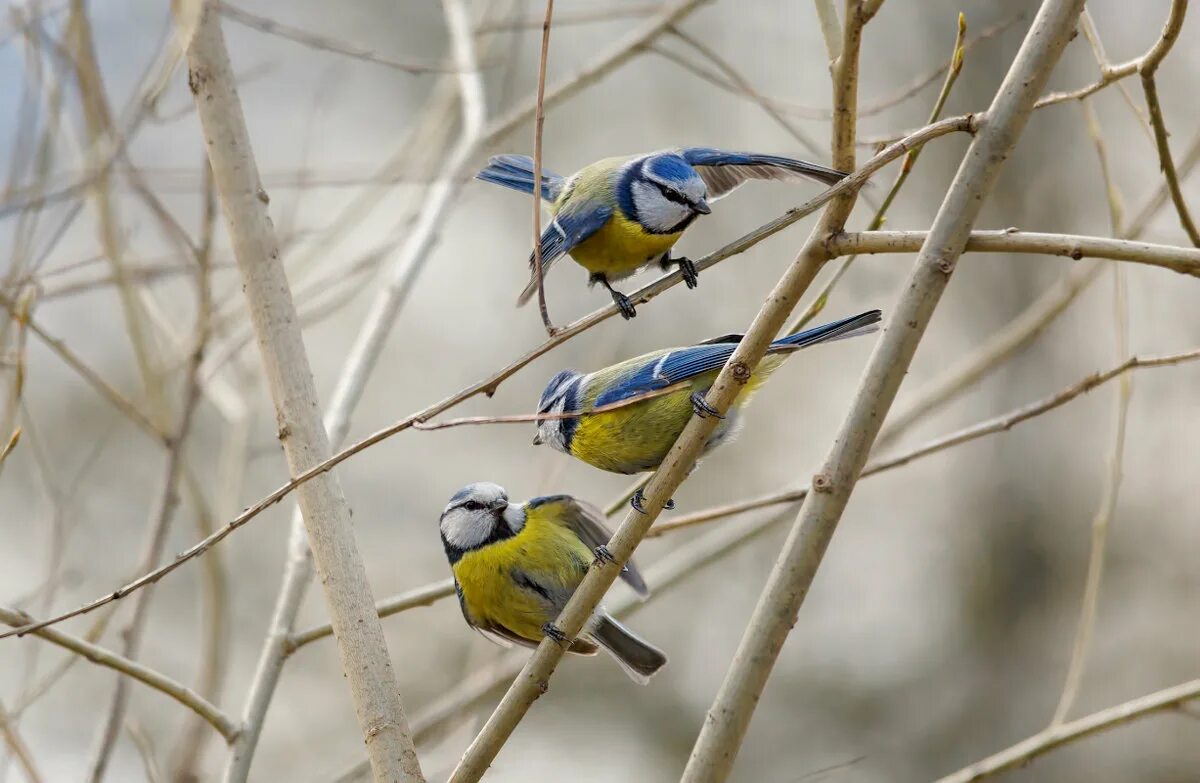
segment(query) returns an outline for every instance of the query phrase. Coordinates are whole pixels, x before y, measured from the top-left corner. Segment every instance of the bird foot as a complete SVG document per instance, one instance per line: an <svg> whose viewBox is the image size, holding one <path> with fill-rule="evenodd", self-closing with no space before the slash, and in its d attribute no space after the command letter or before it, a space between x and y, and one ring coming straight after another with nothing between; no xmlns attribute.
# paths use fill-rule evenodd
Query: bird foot
<svg viewBox="0 0 1200 783"><path fill-rule="evenodd" d="M689 289L695 289L698 285L698 270L694 262L690 259L686 257L679 257L674 260L679 267L684 282Z"/></svg>
<svg viewBox="0 0 1200 783"><path fill-rule="evenodd" d="M552 640L557 644L561 646L565 645L569 642L567 635L555 626L551 621L542 626L542 631L544 635Z"/></svg>
<svg viewBox="0 0 1200 783"><path fill-rule="evenodd" d="M722 420L726 417L720 414L717 410L707 403L704 392L696 391L689 397L695 414L700 418L705 418L712 416Z"/></svg>
<svg viewBox="0 0 1200 783"><path fill-rule="evenodd" d="M633 508L640 513L645 514L647 513L644 507L644 495L643 490L639 488L631 498L630 503ZM673 510L675 507L675 501L672 499L668 499L662 508L665 510Z"/></svg>
<svg viewBox="0 0 1200 783"><path fill-rule="evenodd" d="M595 557L594 564L599 566L616 562L615 558L607 546L602 544L598 546L593 550Z"/></svg>
<svg viewBox="0 0 1200 783"><path fill-rule="evenodd" d="M636 311L634 305L627 296L620 292L613 290L611 292L613 301L619 309L621 315L626 321L636 317Z"/></svg>

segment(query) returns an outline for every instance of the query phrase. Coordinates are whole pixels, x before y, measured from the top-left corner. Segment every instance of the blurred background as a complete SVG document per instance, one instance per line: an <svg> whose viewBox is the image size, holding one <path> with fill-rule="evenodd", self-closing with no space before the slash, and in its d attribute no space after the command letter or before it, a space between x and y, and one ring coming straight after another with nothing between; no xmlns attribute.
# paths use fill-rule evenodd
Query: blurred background
<svg viewBox="0 0 1200 783"><path fill-rule="evenodd" d="M135 575L166 452L62 358L51 337L151 419L178 420L198 304L195 267L150 204L158 204L197 243L204 227L204 148L182 68L155 85L173 30L164 2L111 0L86 6L99 74L122 144L92 138L84 109L67 3L12 0L0 24L0 167L4 426L23 430L0 475L0 605L47 617L107 592ZM1060 699L1082 603L1093 519L1102 504L1114 440L1115 382L1033 421L862 481L778 663L733 772L735 781L921 781L949 773L1046 727ZM411 74L262 31L249 13L403 63L450 64L443 9L431 0L278 3L238 0L223 24L322 401L328 401L351 344L459 129L453 74ZM671 33L546 114L544 166L565 174L601 157L693 144L828 160L829 62L812 3L711 0L679 22L776 108L782 124L743 90L719 88L720 66ZM670 654L671 664L647 688L633 686L608 659L569 659L494 764L488 780L676 780L794 513L652 598L628 622ZM1200 670L1200 504L1196 486L1199 366L1187 365L1136 373L1093 639L1072 718L1195 677ZM527 275L529 200L471 180L460 188L351 421L351 442L483 378L545 339L535 308L513 308ZM896 401L900 411L937 377L1071 278L1078 292L1022 349L878 451L891 454L1051 394L1117 362L1113 271L1062 258L971 254L961 262ZM404 432L338 468L377 599L449 576L435 521L451 493L470 481L497 481L515 498L562 491L605 505L629 483L530 443L532 424ZM155 586L140 658L240 717L287 560L290 498ZM222 219L212 242L212 328L180 495L165 547L169 557L282 483L288 475ZM860 162L880 139L926 123L963 11L972 44L944 115L983 110L1010 63L1038 4L1030 0L890 0L866 30L861 70ZM708 458L675 497L681 513L806 484L830 445L876 338L864 338L797 355L756 398L739 440ZM546 380L564 366L589 370L635 354L744 329L805 238L811 218L702 274L697 292L677 287L643 307L633 323L612 319L553 350L451 416L530 413ZM1111 236L1104 178L1078 101L1036 112L977 226ZM46 780L82 780L112 694L114 675L53 646L32 638L0 640L0 699ZM251 780L329 781L362 760L362 742L332 639L303 647L288 660L255 757ZM1003 779L1193 781L1200 769L1197 713L1167 712L1054 752ZM452 599L383 620L405 707L411 715L507 654L468 629ZM163 695L136 683L107 779L145 780L148 756L167 778L218 779L227 754L221 738ZM472 0L489 120L528 100L535 90L542 4L525 0ZM1130 349L1136 355L1182 352L1200 343L1195 281L1154 267L1126 266ZM558 0L548 83L565 79L660 10L654 3ZM1162 183L1152 137L1115 86L1092 99L1127 223ZM816 188L751 182L691 229L678 250L696 259L817 193ZM890 229L927 229L968 141L950 135L930 145L886 218ZM1193 79L1200 51L1192 18L1159 73L1160 92L1177 162L1200 126ZM860 258L833 291L820 321L893 304L914 257L896 254ZM1096 0L1088 6L1112 62L1138 57L1158 38L1169 3ZM494 703L492 696L424 741L421 761L431 780L443 779ZM551 315L564 324L610 301L565 263L546 282ZM1096 60L1082 35L1068 47L1050 89L1074 89L1097 79ZM131 611L126 598L102 629L95 613L59 626L117 649ZM733 519L647 541L637 555L644 569L717 526L754 524ZM1146 224L1147 241L1188 244L1169 203ZM478 154L532 151L532 123L524 122ZM296 628L327 620L320 589L308 590ZM24 780L10 748L0 750L0 781ZM114 286L113 246L132 272L128 286ZM898 169L884 169L868 196L878 204ZM47 340L12 319L24 301ZM864 229L874 210L860 201L849 227ZM1134 105L1145 111L1137 77L1126 81ZM1200 185L1185 180L1185 194L1200 204Z"/></svg>

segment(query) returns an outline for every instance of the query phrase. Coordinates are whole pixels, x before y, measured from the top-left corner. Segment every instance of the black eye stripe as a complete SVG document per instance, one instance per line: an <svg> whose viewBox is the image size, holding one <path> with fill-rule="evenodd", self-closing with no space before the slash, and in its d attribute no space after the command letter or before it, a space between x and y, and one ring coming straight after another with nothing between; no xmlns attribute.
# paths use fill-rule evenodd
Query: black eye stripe
<svg viewBox="0 0 1200 783"><path fill-rule="evenodd" d="M677 192L655 181L654 183L664 197L673 202L690 207L690 205L686 198Z"/></svg>

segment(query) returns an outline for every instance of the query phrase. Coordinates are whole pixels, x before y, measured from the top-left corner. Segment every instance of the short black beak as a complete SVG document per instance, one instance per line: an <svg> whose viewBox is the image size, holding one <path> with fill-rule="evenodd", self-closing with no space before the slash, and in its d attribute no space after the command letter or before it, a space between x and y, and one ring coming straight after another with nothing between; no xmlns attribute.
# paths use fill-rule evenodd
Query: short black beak
<svg viewBox="0 0 1200 783"><path fill-rule="evenodd" d="M503 510L507 508L509 504L507 500L498 500L494 502L488 506L489 510L495 511L499 511Z"/></svg>
<svg viewBox="0 0 1200 783"><path fill-rule="evenodd" d="M542 445L543 441L541 433L540 432L534 435L532 442L532 445Z"/></svg>
<svg viewBox="0 0 1200 783"><path fill-rule="evenodd" d="M711 213L711 208L705 199L702 199L692 205L692 209L697 213L706 215Z"/></svg>

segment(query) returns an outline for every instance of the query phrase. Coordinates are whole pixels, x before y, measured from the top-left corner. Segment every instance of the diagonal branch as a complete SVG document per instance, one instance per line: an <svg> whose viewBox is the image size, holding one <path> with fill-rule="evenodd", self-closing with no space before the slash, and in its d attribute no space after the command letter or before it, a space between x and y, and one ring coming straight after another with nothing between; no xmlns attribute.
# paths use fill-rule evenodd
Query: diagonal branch
<svg viewBox="0 0 1200 783"><path fill-rule="evenodd" d="M883 422L933 312L968 241L972 225L1032 111L1035 100L1071 36L1084 0L1045 0L988 111L988 117L969 148L933 222L910 277L869 362L848 414L804 504L770 575L729 670L705 720L682 779L688 783L726 780L775 662L790 631Z"/></svg>
<svg viewBox="0 0 1200 783"><path fill-rule="evenodd" d="M719 420L748 381L768 347L828 258L824 243L832 235L842 230L854 204L856 191L845 188L834 196L797 256L772 291L704 398L718 416L692 417L647 484L643 504L647 511L631 510L607 545L612 558L597 558L553 624L567 640L575 638L676 489L690 473ZM451 783L472 783L481 777L533 703L548 687L548 681L567 648L548 636L538 646L450 777ZM841 55L833 67L834 118L832 130L833 166L847 171L855 168L855 105L857 101L858 59L863 27L879 7L878 0L869 5L856 3L854 15L847 14ZM849 177L833 190L856 178Z"/></svg>

